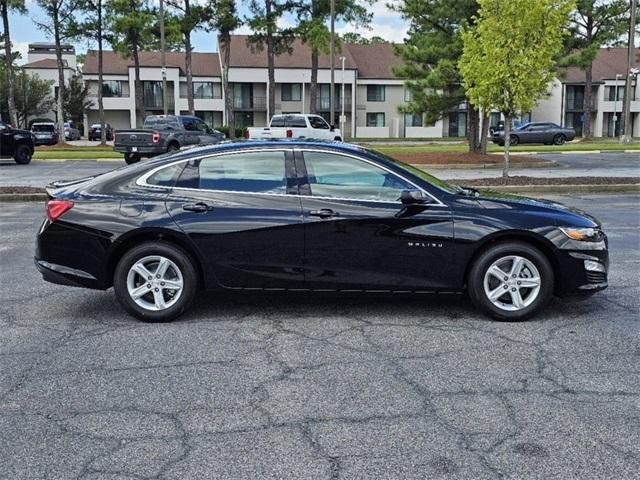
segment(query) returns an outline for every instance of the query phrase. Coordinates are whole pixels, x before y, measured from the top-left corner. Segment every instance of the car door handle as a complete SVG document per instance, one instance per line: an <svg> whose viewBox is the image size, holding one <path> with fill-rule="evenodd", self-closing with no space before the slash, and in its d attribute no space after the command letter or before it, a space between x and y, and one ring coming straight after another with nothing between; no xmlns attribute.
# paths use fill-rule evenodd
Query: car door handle
<svg viewBox="0 0 640 480"><path fill-rule="evenodd" d="M214 207L203 202L199 202L197 203L189 204L185 204L182 206L183 210L204 213L210 211L214 209Z"/></svg>
<svg viewBox="0 0 640 480"><path fill-rule="evenodd" d="M339 216L339 213L334 211L331 209L321 209L319 210L313 210L309 211L309 215L318 217L323 218L329 218Z"/></svg>

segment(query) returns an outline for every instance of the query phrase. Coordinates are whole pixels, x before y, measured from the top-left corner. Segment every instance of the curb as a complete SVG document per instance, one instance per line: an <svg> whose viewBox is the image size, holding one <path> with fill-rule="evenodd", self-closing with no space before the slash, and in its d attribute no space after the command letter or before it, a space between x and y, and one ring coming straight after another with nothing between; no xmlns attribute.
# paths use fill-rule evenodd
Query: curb
<svg viewBox="0 0 640 480"><path fill-rule="evenodd" d="M450 170L465 169L469 170L478 169L502 169L504 165L495 163L487 163L485 164L410 164L414 167L421 169L427 168L430 170ZM554 161L540 161L542 162L528 163L521 163L511 164L511 168L554 168L559 167L559 164Z"/></svg>
<svg viewBox="0 0 640 480"><path fill-rule="evenodd" d="M602 185L592 184L584 184L582 185L530 185L484 186L477 186L473 188L493 190L508 193L610 193L614 192L619 193L640 193L640 184L606 184Z"/></svg>
<svg viewBox="0 0 640 480"><path fill-rule="evenodd" d="M10 193L8 194L0 194L0 203L5 202L24 202L45 201L48 199L48 195L45 193Z"/></svg>

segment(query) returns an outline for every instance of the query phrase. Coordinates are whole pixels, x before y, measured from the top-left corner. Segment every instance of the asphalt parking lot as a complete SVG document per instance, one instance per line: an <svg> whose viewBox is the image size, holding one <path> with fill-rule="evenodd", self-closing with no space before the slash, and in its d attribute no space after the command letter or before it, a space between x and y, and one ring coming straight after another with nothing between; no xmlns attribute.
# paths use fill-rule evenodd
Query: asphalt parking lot
<svg viewBox="0 0 640 480"><path fill-rule="evenodd" d="M638 479L640 462L640 195L580 196L550 197L587 210L602 218L611 246L610 288L584 302L557 300L537 319L517 324L497 323L478 315L464 297L208 296L177 323L144 325L122 313L111 291L98 292L51 285L41 280L33 265L33 240L44 213L42 203L0 204L0 478L173 479L233 478L370 479L451 478Z"/></svg>

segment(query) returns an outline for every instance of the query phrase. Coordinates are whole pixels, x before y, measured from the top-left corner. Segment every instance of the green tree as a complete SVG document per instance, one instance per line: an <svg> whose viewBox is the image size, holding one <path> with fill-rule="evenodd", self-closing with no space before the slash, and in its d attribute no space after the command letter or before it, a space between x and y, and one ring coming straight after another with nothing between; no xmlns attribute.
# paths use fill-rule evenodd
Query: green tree
<svg viewBox="0 0 640 480"><path fill-rule="evenodd" d="M17 115L15 99L15 89L14 76L12 46L10 37L9 22L8 18L10 10L22 14L26 13L25 0L0 0L0 12L2 16L3 28L2 38L4 42L4 69L6 77L6 89L8 102L7 106L8 110L8 118L10 123L17 125Z"/></svg>
<svg viewBox="0 0 640 480"><path fill-rule="evenodd" d="M12 124L17 128L21 127L28 128L28 118L49 113L52 109L55 102L51 94L51 87L54 81L48 80L43 80L37 75L29 75L23 70L14 66L14 95L13 99L16 110L16 117ZM0 65L0 91L7 91L7 84L8 78L6 74L4 56ZM3 117L8 114L9 106L9 97L4 95L0 95L0 113Z"/></svg>
<svg viewBox="0 0 640 480"><path fill-rule="evenodd" d="M238 14L237 6L235 0L210 0L209 6L211 14L209 21L209 28L218 32L218 36L219 54L221 58L222 70L222 85L224 98L226 122L229 129L228 137L232 139L236 137L233 93L229 83L228 78L231 50L231 33L241 26L242 22Z"/></svg>
<svg viewBox="0 0 640 480"><path fill-rule="evenodd" d="M427 123L432 123L457 109L460 104L467 103L469 99L462 84L458 64L462 54L461 28L472 25L478 10L478 0L401 0L393 6L410 25L405 43L395 47L398 55L402 58L404 65L393 69L394 73L399 77L407 79L406 86L412 98L402 110L407 113L424 114ZM487 137L479 135L479 114L474 105L470 103L467 123L470 152L482 152Z"/></svg>
<svg viewBox="0 0 640 480"><path fill-rule="evenodd" d="M275 114L275 55L292 52L292 44L295 34L295 29L291 27L280 28L278 22L285 12L290 11L294 6L293 0L251 0L249 6L252 16L245 18L246 22L253 32L249 37L248 42L253 50L262 51L266 49L268 74L268 110L270 115Z"/></svg>
<svg viewBox="0 0 640 480"><path fill-rule="evenodd" d="M73 121L75 125L80 125L83 123L84 113L91 107L92 102L88 97L88 85L83 82L80 76L73 76L70 80L64 91L63 108L65 119Z"/></svg>
<svg viewBox="0 0 640 480"><path fill-rule="evenodd" d="M327 23L330 19L330 0L304 0L298 2L295 7L297 13L298 23L296 34L301 38L303 42L309 45L311 52L311 73L309 94L310 100L310 113L316 113L317 107L318 78L319 58L320 54L329 54L331 41L330 31L327 27ZM351 23L358 27L363 28L369 25L372 15L368 8L371 4L372 0L335 0L335 14L336 20ZM332 118L330 123L335 122Z"/></svg>
<svg viewBox="0 0 640 480"><path fill-rule="evenodd" d="M62 57L62 43L75 37L79 31L76 16L81 6L81 0L37 0L37 3L46 15L47 19L40 21L34 21L36 25L50 37L54 40L57 65L58 81L58 89L56 101L56 111L58 131L63 132L64 128L63 101L65 85L64 73L65 69L65 64ZM65 143L64 135L60 135L57 143L61 144Z"/></svg>
<svg viewBox="0 0 640 480"><path fill-rule="evenodd" d="M177 12L175 19L179 31L182 37L185 50L185 60L187 87L188 110L190 115L195 115L192 71L192 47L191 36L193 32L203 28L204 24L210 19L211 11L203 5L192 4L190 0L167 0L167 4Z"/></svg>
<svg viewBox="0 0 640 480"><path fill-rule="evenodd" d="M380 44L386 44L390 42L383 38L378 36L372 36L371 38L367 38L356 32L347 32L341 36L342 42L350 44L359 44L363 45Z"/></svg>
<svg viewBox="0 0 640 480"><path fill-rule="evenodd" d="M107 0L106 9L107 24L111 34L109 41L114 51L118 53L125 58L133 58L135 75L134 84L134 95L136 115L136 125L141 126L145 115L142 85L140 77L140 62L139 53L155 43L157 39L153 33L153 28L156 18L153 11L146 0Z"/></svg>
<svg viewBox="0 0 640 480"><path fill-rule="evenodd" d="M480 7L476 26L462 31L462 38L464 49L459 64L464 86L472 104L485 110L496 109L505 115L505 132L503 177L508 177L510 132L513 117L517 114L530 111L539 100L547 94L548 84L554 77L555 57L561 50L570 12L574 5L572 0L511 0L507 2L500 0L479 0Z"/></svg>
<svg viewBox="0 0 640 480"><path fill-rule="evenodd" d="M582 137L591 138L592 88L593 84L592 73L593 63L600 48L604 46L610 46L620 41L621 37L629 28L630 0L577 0L576 7L571 14L570 33L566 40L565 45L568 54L559 62L561 66L576 66L585 72L584 96L583 113L584 111Z"/></svg>

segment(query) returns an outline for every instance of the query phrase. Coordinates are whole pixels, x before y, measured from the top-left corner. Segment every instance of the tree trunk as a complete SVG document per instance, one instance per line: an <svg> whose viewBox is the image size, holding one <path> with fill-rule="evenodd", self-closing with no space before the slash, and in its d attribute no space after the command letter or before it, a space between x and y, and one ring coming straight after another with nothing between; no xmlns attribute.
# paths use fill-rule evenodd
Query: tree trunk
<svg viewBox="0 0 640 480"><path fill-rule="evenodd" d="M504 141L504 163L502 175L505 179L509 177L509 155L510 139L512 120L512 116L509 114L505 114Z"/></svg>
<svg viewBox="0 0 640 480"><path fill-rule="evenodd" d="M585 71L584 101L583 106L583 125L582 134L583 138L588 139L592 138L591 125L592 94L592 64L589 64Z"/></svg>
<svg viewBox="0 0 640 480"><path fill-rule="evenodd" d="M469 153L480 153L479 134L479 113L477 109L469 103L468 116L468 135Z"/></svg>
<svg viewBox="0 0 640 480"><path fill-rule="evenodd" d="M220 48L220 53L222 54L223 62L223 69L222 76L224 101L228 130L228 136L231 140L236 138L235 131L234 101L231 88L229 84L228 77L230 58L230 32L222 32L219 40Z"/></svg>
<svg viewBox="0 0 640 480"><path fill-rule="evenodd" d="M318 71L319 55L317 51L312 50L311 57L311 73L309 95L310 105L309 112L312 114L316 114L318 111Z"/></svg>
<svg viewBox="0 0 640 480"><path fill-rule="evenodd" d="M134 43L133 48L134 67L135 73L134 90L136 117L136 127L141 127L143 124L145 114L143 102L144 102L143 96L142 85L140 78L140 67L138 47L137 43Z"/></svg>
<svg viewBox="0 0 640 480"><path fill-rule="evenodd" d="M58 140L58 145L65 144L64 123L64 116L63 103L65 83L64 80L64 67L61 48L61 34L60 36L58 13L56 9L52 22L54 26L54 34L59 86L58 85L57 106L57 118Z"/></svg>
<svg viewBox="0 0 640 480"><path fill-rule="evenodd" d="M8 5L6 1L2 1L2 15L4 34L5 62L5 67L7 83L8 104L9 116L9 123L16 128L18 127L17 113L15 99L15 90L13 70L11 46L8 17Z"/></svg>
<svg viewBox="0 0 640 480"><path fill-rule="evenodd" d="M187 93L188 107L189 115L195 115L194 98L193 82L192 71L192 48L191 41L190 32L185 34L185 41L186 55L185 59L186 67ZM188 1L186 4L188 5Z"/></svg>
<svg viewBox="0 0 640 480"><path fill-rule="evenodd" d="M103 0L97 0L97 5L98 49L98 102L99 120L101 127L101 144L102 146L106 145L105 116L103 102L103 94L102 90L103 80L103 49L102 26L102 14ZM88 132L86 132L87 136Z"/></svg>
<svg viewBox="0 0 640 480"><path fill-rule="evenodd" d="M489 131L490 115L488 111L482 111L482 118L480 140L480 144L479 151L480 149L480 154L485 155L487 154L488 135Z"/></svg>

